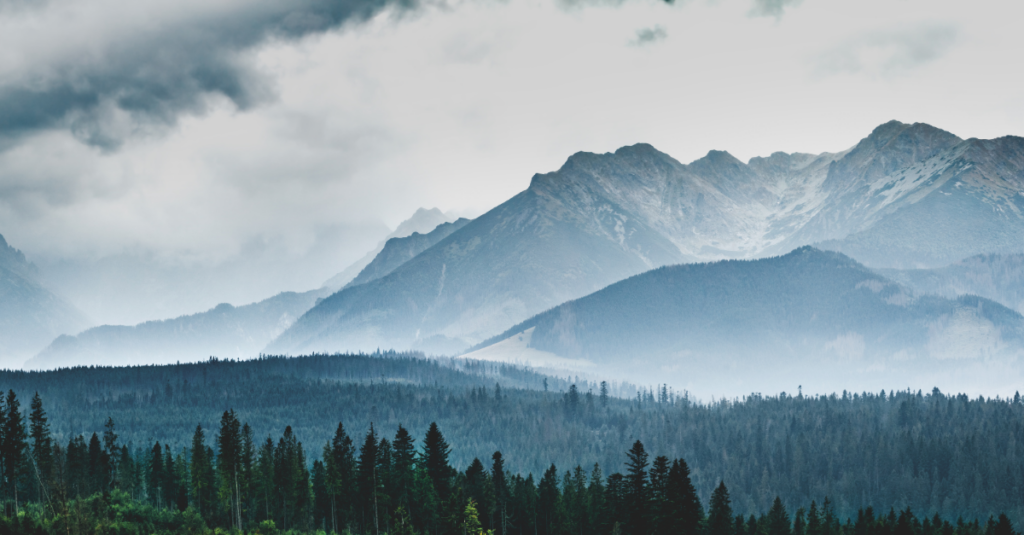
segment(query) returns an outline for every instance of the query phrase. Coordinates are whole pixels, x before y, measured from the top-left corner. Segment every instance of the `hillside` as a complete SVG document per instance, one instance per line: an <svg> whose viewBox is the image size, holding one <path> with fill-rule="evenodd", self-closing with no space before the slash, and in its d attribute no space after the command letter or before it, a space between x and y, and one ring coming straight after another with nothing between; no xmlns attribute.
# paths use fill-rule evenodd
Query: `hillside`
<svg viewBox="0 0 1024 535"><path fill-rule="evenodd" d="M792 510L828 496L839 515L856 517L858 507L910 508L922 514L984 519L1005 510L1016 522L1024 517L1024 509L1016 498L1024 472L1024 462L1011 446L1024 439L1024 405L1018 400L904 391L813 396L797 393L698 403L670 391L618 392L626 398L600 398L598 385L579 383L576 397L567 381L504 365L428 360L411 355L379 355L321 355L290 359L274 357L242 362L215 361L167 366L78 368L46 372L0 371L0 388L15 390L24 407L36 390L40 393L56 443L63 447L77 434L101 434L108 416L114 419L119 440L135 458L144 458L156 440L176 453L189 446L198 423L205 431L207 444L215 448L223 412L232 408L241 422L250 423L257 443L280 436L288 425L305 450L307 465L322 457L322 449L342 422L358 451L372 421L379 438L393 439L399 424L411 433L420 452L429 423L436 422L451 448L450 464L462 472L478 457L489 468L492 453L502 451L509 474L534 474L535 483L554 462L558 479L579 464L587 477L597 462L604 476L626 472L626 451L639 439L650 454L686 459L700 500L705 505L718 482L726 480L736 515L766 511L777 494ZM807 383L804 390L822 390Z"/></svg>
<svg viewBox="0 0 1024 535"><path fill-rule="evenodd" d="M665 381L707 395L736 393L755 388L793 388L800 384L823 384L832 389L874 389L887 385L983 387L990 392L1010 392L1020 376L1016 364L1024 353L1024 318L1018 313L983 298L967 296L956 299L916 295L841 254L805 247L780 257L750 261L729 261L664 267L624 280L585 297L553 308L516 326L481 346L488 346L530 330L530 348L564 357L597 363L597 371L638 382Z"/></svg>
<svg viewBox="0 0 1024 535"><path fill-rule="evenodd" d="M220 358L255 358L267 343L283 331L328 292L322 289L301 293L285 292L257 303L236 307L226 303L204 312L166 320L145 322L134 326L98 326L75 335L61 335L24 364L27 369L48 369L92 364L113 365L156 364L205 360L212 356Z"/></svg>
<svg viewBox="0 0 1024 535"><path fill-rule="evenodd" d="M880 274L912 289L917 293L933 294L951 298L966 294L977 295L1003 304L1020 312L1024 312L1024 254L990 254L973 256L940 268L928 269L881 269L875 270Z"/></svg>
<svg viewBox="0 0 1024 535"><path fill-rule="evenodd" d="M42 286L36 278L35 270L20 251L12 247L0 235L0 367L18 367L56 337L66 333L74 334L87 327L89 322L82 313Z"/></svg>

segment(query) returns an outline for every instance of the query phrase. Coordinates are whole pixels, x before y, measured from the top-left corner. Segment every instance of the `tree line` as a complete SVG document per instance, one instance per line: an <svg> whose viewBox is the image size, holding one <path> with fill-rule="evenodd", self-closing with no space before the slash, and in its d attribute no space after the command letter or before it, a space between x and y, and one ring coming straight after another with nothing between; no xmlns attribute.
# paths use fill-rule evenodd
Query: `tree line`
<svg viewBox="0 0 1024 535"><path fill-rule="evenodd" d="M53 439L40 395L34 394L26 419L14 390L7 392L0 411L0 498L5 506L0 531L30 533L112 532L205 532L212 528L251 533L308 533L482 535L648 535L672 533L683 535L1017 535L1005 514L985 520L943 519L937 514L919 520L909 508L876 515L872 507L860 508L855 517L841 521L830 499L798 508L791 517L780 497L775 497L769 510L746 518L733 510L728 488L719 480L705 511L684 458L652 457L639 439L625 452L624 470L605 476L600 464L561 471L553 463L537 478L507 470L503 453L495 450L486 463L475 457L463 471L451 463L452 448L436 423L430 424L420 443L400 424L393 438L382 437L372 423L364 437L352 436L341 422L322 448L307 451L288 426L277 439L258 440L249 424L240 422L234 410L224 411L214 434L198 425L187 445L176 451L158 442L134 452L119 440L114 420L108 419L102 433L72 437L65 446Z"/></svg>

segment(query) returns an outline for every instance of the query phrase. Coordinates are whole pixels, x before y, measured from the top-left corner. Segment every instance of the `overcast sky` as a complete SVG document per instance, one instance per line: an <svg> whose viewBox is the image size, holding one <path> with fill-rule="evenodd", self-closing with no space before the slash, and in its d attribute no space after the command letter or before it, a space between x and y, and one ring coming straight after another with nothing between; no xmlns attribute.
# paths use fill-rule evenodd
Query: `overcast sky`
<svg viewBox="0 0 1024 535"><path fill-rule="evenodd" d="M219 263L254 240L277 241L301 255L324 228L372 228L381 222L392 227L423 205L475 216L526 188L533 173L555 170L575 151L603 152L645 141L685 163L721 148L744 160L776 151L843 151L884 121L927 122L966 138L1024 134L1024 2L1000 0L690 0L668 4L659 0L455 0L451 1L317 0L0 0L0 234L31 256L100 257L130 249L167 257Z"/></svg>

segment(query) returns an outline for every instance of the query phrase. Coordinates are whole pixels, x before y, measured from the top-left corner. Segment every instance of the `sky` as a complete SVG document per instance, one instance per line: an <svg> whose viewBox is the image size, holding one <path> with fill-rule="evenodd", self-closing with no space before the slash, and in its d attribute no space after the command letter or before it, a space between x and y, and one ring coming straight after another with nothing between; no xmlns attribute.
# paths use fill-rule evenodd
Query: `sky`
<svg viewBox="0 0 1024 535"><path fill-rule="evenodd" d="M555 170L575 151L605 152L643 141L687 163L717 148L743 159L778 152L844 151L885 121L926 122L967 138L1024 135L1024 32L1018 31L1024 4L1015 1L875 0L463 0L39 0L0 0L0 234L40 265L59 275L116 257L207 272L230 264L229 277L240 280L238 265L251 265L250 280L271 261L275 274L245 292L207 296L211 300L253 301L273 289L309 290L356 259L419 207L438 207L453 215L477 216L526 188L533 174ZM311 267L304 270L289 269L306 259Z"/></svg>

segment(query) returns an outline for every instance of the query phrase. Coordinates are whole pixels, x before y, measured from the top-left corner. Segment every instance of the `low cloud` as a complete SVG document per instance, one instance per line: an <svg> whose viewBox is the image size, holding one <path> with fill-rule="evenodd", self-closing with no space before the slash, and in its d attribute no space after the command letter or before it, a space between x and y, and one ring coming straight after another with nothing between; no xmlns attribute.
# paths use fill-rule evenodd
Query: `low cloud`
<svg viewBox="0 0 1024 535"><path fill-rule="evenodd" d="M754 5L750 12L750 16L767 16L779 18L783 15L786 8L798 6L803 0L754 0Z"/></svg>
<svg viewBox="0 0 1024 535"><path fill-rule="evenodd" d="M957 39L956 28L946 25L941 26L924 26L909 30L872 32L847 41L819 56L815 61L815 70L821 74L826 75L845 73L866 73L884 77L899 76L940 58L954 45Z"/></svg>
<svg viewBox="0 0 1024 535"><path fill-rule="evenodd" d="M636 38L630 42L635 46L642 46L652 44L667 38L667 32L661 25L648 28L644 28L636 31Z"/></svg>

